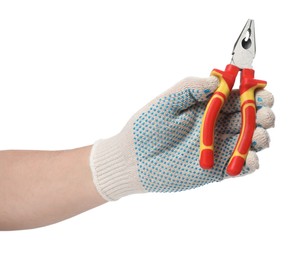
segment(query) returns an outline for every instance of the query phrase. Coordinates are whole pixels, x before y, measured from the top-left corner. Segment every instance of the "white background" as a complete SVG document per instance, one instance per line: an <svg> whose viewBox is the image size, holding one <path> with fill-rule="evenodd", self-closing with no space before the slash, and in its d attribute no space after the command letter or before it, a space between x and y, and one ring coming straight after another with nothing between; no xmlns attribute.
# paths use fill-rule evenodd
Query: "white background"
<svg viewBox="0 0 305 260"><path fill-rule="evenodd" d="M153 98L186 76L208 76L213 68L223 69L229 61L234 42L248 18L255 19L257 46L257 54L254 64L257 78L268 80L268 89L275 95L276 128L269 131L272 140L270 149L260 152L260 168L256 173L246 177L228 180L178 194L150 194L129 196L113 203L108 203L98 208L57 224L33 230L10 232L0 232L0 259L170 259L305 259L304 168L304 136L301 124L304 118L304 9L301 1L227 1L223 0L197 1L56 1L0 1L0 149L66 149L91 144L97 139L109 137L117 133L134 113Z"/></svg>

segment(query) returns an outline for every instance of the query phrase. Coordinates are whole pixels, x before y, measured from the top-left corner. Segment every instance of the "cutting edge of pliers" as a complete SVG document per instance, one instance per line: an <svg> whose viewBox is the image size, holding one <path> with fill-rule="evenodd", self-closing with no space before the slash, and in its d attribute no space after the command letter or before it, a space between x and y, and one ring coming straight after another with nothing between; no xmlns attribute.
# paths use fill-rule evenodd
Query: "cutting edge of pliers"
<svg viewBox="0 0 305 260"><path fill-rule="evenodd" d="M264 88L268 82L254 79L254 71L252 68L252 62L255 56L256 49L254 25L254 21L249 19L243 29L234 46L233 50L231 63L227 65L225 71L214 69L211 74L219 79L219 86L208 103L203 118L200 133L200 159L199 157L200 166L204 169L209 169L213 167L214 163L214 135L216 123L220 112L223 106L227 100L233 87L239 71L241 71L240 94L242 121L240 132L236 145L229 160L226 170L227 174L234 176L240 174L246 161L247 155L250 149L255 128L256 128L256 107L254 97L255 90L259 88Z"/></svg>

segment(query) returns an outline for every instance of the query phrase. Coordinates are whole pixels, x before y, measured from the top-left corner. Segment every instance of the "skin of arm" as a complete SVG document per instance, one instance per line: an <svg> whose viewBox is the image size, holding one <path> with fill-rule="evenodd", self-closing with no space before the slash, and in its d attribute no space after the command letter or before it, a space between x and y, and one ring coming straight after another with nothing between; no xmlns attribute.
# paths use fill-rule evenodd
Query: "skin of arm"
<svg viewBox="0 0 305 260"><path fill-rule="evenodd" d="M29 151L15 150L0 151L0 230L11 230L35 228L55 223L71 217L98 206L107 202L98 193L93 183L89 162L90 151L92 146L87 146L81 148L59 151Z"/></svg>

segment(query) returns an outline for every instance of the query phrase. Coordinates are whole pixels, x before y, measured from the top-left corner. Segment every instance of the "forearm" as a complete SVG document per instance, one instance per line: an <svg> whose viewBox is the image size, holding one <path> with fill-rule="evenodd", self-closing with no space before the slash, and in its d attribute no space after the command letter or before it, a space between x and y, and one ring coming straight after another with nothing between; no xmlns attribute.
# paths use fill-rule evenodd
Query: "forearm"
<svg viewBox="0 0 305 260"><path fill-rule="evenodd" d="M38 227L54 223L73 216L102 204L106 202L98 193L93 183L89 163L89 159L91 146L76 149L63 151L0 151L0 230L22 229Z"/></svg>

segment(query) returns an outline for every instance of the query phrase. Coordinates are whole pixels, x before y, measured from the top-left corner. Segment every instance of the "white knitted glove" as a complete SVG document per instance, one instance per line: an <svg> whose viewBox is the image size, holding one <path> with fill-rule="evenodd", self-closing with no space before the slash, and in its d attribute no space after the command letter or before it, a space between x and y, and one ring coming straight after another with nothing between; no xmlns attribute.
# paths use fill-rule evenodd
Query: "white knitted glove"
<svg viewBox="0 0 305 260"><path fill-rule="evenodd" d="M237 139L240 129L241 117L238 91L233 91L227 103L221 111L215 131L215 166L209 170L203 170L199 164L199 146L201 121L208 99L217 87L218 81L216 77L210 77L206 79L194 78L186 78L152 101L133 116L119 134L106 140L98 140L94 145L91 152L90 161L93 178L96 188L103 198L107 200L115 200L130 194L145 192L169 192L187 190L229 177L225 172L226 166ZM269 137L265 129L274 125L274 115L270 108L273 103L273 97L267 90L261 90L256 92L257 116L257 127L254 135L252 147L243 170L242 174L253 172L258 168L258 159L255 152L269 146Z"/></svg>

